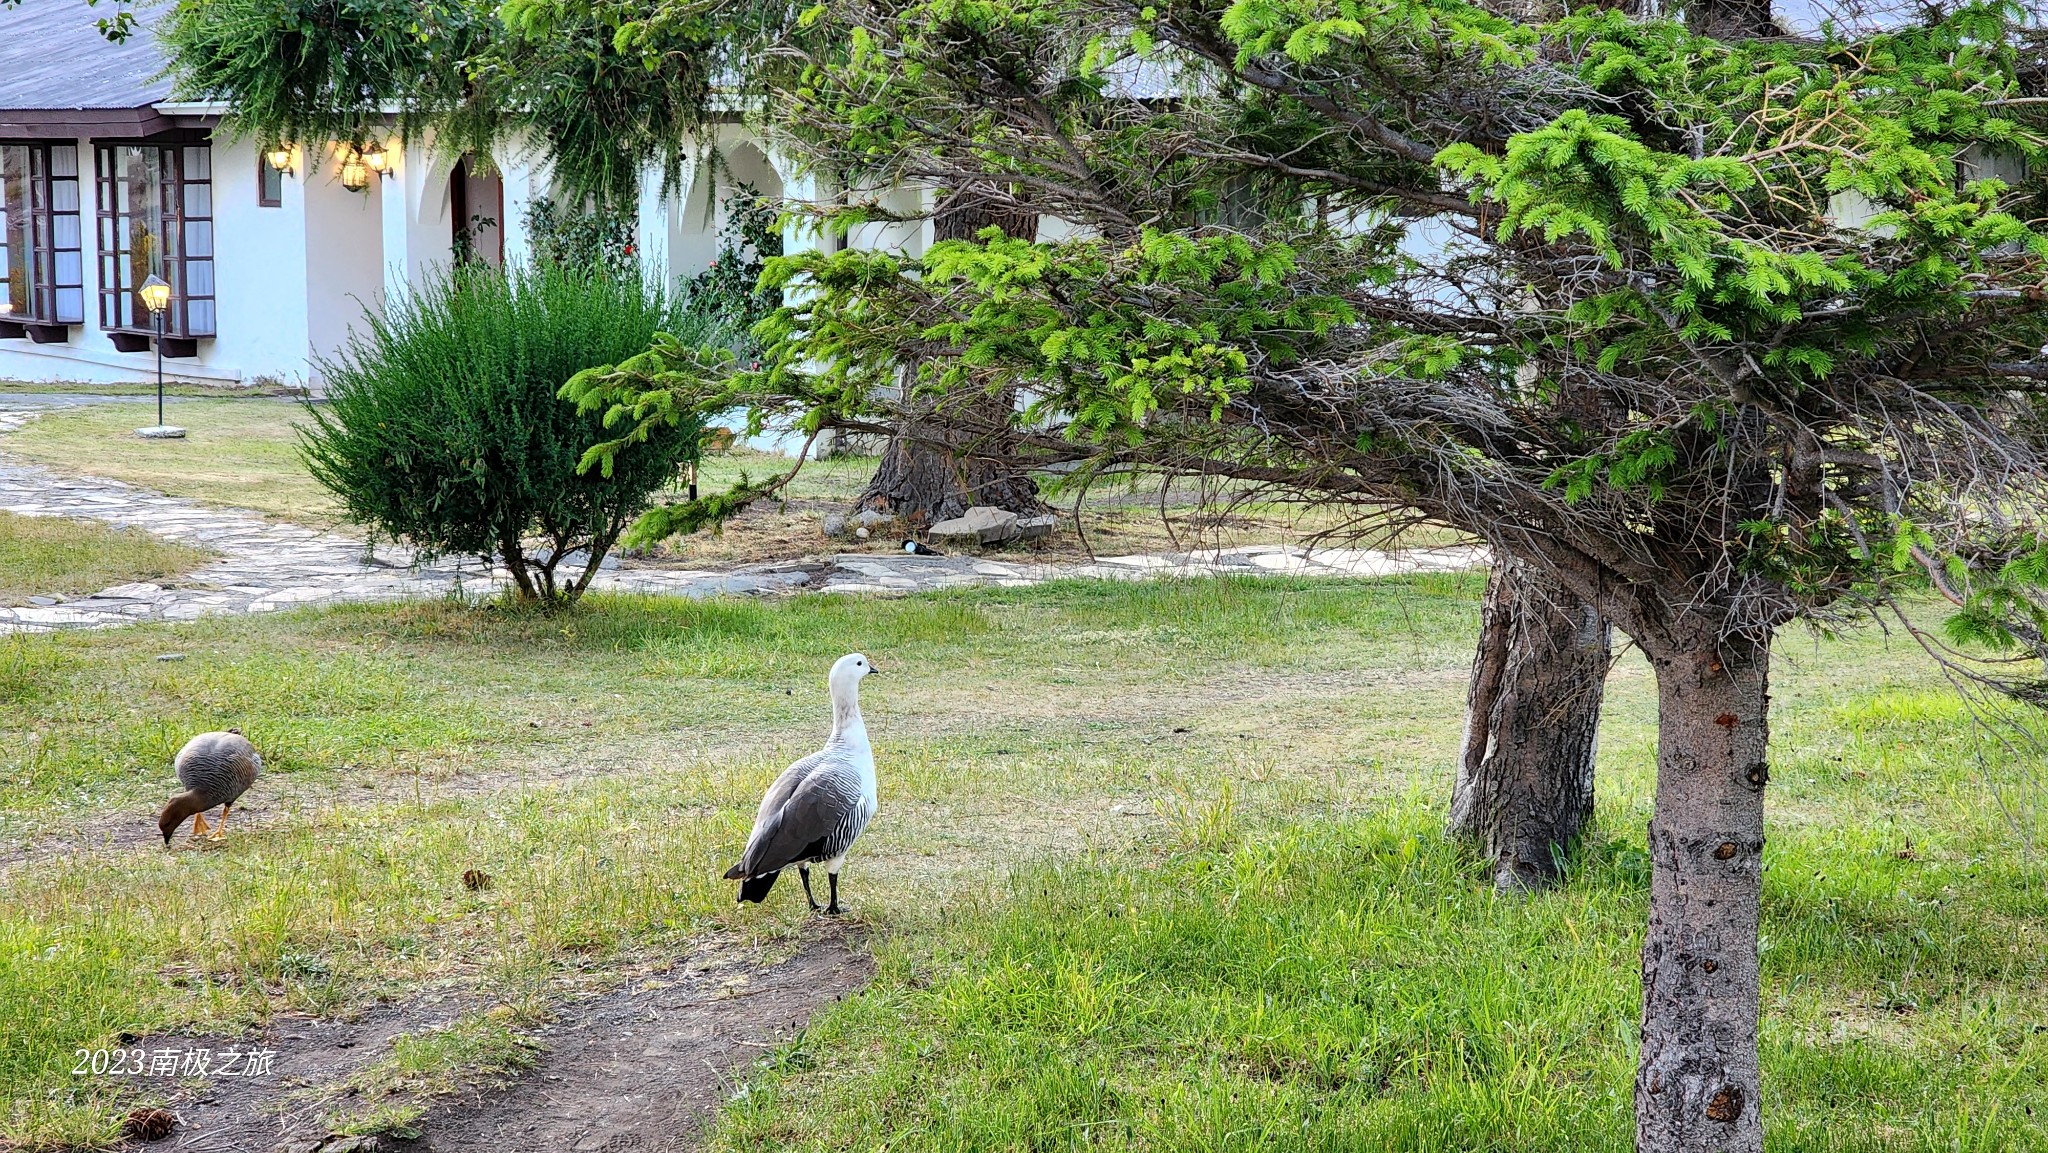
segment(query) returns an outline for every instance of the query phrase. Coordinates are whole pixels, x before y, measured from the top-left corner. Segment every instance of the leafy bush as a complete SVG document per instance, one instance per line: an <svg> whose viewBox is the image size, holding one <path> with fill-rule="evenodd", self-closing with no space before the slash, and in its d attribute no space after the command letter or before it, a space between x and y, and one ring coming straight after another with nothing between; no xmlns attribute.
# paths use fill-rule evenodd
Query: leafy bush
<svg viewBox="0 0 2048 1153"><path fill-rule="evenodd" d="M578 206L543 197L530 202L523 219L530 239L536 264L555 265L584 270L601 270L616 276L636 275L638 263L635 253L635 220L631 214L602 207Z"/></svg>
<svg viewBox="0 0 2048 1153"><path fill-rule="evenodd" d="M682 290L692 309L719 317L740 336L746 352L754 349L748 332L779 305L780 294L761 291L760 281L766 260L783 255L783 241L777 204L749 184L741 184L726 204L728 218L718 231L719 252L707 270L683 282Z"/></svg>
<svg viewBox="0 0 2048 1153"><path fill-rule="evenodd" d="M566 603L580 596L625 527L698 451L703 420L687 412L651 433L640 450L607 470L577 470L586 448L606 437L602 419L556 397L563 384L583 369L625 361L666 332L684 343L723 344L721 325L634 278L545 263L530 270L459 267L371 319L369 332L336 359L321 363L329 402L313 407L303 446L313 476L339 496L350 516L430 555L465 554L502 560L523 599ZM578 551L581 569L558 581L555 568Z"/></svg>

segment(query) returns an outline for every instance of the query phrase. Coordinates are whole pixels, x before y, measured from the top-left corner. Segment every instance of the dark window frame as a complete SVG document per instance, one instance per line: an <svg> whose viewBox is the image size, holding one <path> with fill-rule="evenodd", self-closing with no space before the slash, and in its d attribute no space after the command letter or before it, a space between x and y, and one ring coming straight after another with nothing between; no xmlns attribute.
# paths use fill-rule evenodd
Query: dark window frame
<svg viewBox="0 0 2048 1153"><path fill-rule="evenodd" d="M119 183L124 177L116 162L121 149L154 149L158 166L157 187L162 237L176 246L151 267L171 285L171 296L163 317L163 336L187 342L216 336L218 319L214 277L215 249L211 146L206 142L147 140L98 140L94 142L100 314L100 327L120 349L135 344L135 338L157 335L156 326L134 295L141 279L126 283L121 273L126 265L131 277L134 271L128 231L121 226L136 214L137 205L122 213L119 208ZM203 265L207 292L188 291L196 269ZM205 175L191 175L192 153L205 153ZM204 235L206 252L196 256L189 252L193 235ZM204 213L193 208L193 189L204 185Z"/></svg>
<svg viewBox="0 0 2048 1153"><path fill-rule="evenodd" d="M271 164L268 153L259 150L257 154L257 202L259 207L282 207L285 173ZM270 191L274 182L275 192Z"/></svg>
<svg viewBox="0 0 2048 1153"><path fill-rule="evenodd" d="M59 141L0 140L0 147L23 148L28 158L29 253L35 267L25 310L12 310L0 315L0 322L51 329L84 324L82 182L78 144ZM12 296L6 231L0 229L0 284L9 286L0 291ZM57 153L69 152L69 175L58 174ZM72 243L60 243L67 220ZM0 221L6 216L6 205L0 202ZM71 207L59 207L67 199Z"/></svg>

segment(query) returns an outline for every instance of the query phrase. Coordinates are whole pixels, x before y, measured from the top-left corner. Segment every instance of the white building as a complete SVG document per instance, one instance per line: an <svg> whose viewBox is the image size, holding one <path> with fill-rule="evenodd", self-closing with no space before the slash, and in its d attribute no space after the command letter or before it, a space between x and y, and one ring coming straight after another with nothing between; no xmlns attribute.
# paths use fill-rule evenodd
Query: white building
<svg viewBox="0 0 2048 1153"><path fill-rule="evenodd" d="M205 383L316 383L316 360L337 350L369 309L451 261L459 228L470 227L479 257L494 262L526 255L525 210L552 189L546 167L514 148L488 161L443 155L428 141L385 140L293 150L276 167L264 143L223 134L218 107L175 102L148 26L162 8L138 7L139 27L125 44L108 43L95 26L102 13L79 0L25 0L17 7L0 7L0 381L136 382L154 379L156 322L134 291L153 273L172 285L161 340L168 377ZM720 163L698 163L680 189L667 192L650 172L639 208L637 248L650 272L680 280L711 263L729 195L743 183L768 196L808 198L809 184L734 123L712 142ZM908 234L859 238L920 252L924 238L910 225Z"/></svg>

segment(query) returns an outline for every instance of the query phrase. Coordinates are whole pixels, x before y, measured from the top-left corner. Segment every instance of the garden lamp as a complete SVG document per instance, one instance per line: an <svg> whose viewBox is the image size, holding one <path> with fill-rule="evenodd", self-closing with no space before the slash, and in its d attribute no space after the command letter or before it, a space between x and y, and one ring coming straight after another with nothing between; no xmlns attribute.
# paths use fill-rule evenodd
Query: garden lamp
<svg viewBox="0 0 2048 1153"><path fill-rule="evenodd" d="M362 160L369 170L381 176L386 173L389 161L386 151L380 142L373 140L360 152Z"/></svg>
<svg viewBox="0 0 2048 1153"><path fill-rule="evenodd" d="M151 428L138 430L139 435L153 439L171 439L184 437L184 429L167 426L164 416L163 343L165 332L165 314L171 295L171 286L160 276L152 274L136 290L138 297L154 317L156 332L157 424Z"/></svg>
<svg viewBox="0 0 2048 1153"><path fill-rule="evenodd" d="M266 154L266 158L271 168L279 173L288 175L293 172L293 149L289 143L280 143Z"/></svg>

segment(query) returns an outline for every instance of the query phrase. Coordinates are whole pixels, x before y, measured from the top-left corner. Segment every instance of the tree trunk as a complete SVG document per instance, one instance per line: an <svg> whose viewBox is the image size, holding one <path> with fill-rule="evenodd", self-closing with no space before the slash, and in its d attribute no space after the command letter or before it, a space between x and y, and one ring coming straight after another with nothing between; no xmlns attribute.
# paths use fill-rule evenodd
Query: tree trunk
<svg viewBox="0 0 2048 1153"><path fill-rule="evenodd" d="M878 469L855 503L855 509L891 513L919 528L957 516L973 505L988 505L1027 515L1045 512L1033 479L1003 463L1007 444L994 443L986 454L974 451L980 433L969 430L1007 428L1015 406L1015 391L1005 388L992 395L952 404L953 421L944 412L921 406L906 411L885 448ZM1021 209L1006 199L959 191L949 196L934 215L934 240L975 239L984 228L999 227L1010 237L1034 239L1040 215Z"/></svg>
<svg viewBox="0 0 2048 1153"><path fill-rule="evenodd" d="M1652 870L1650 910L1642 963L1643 1012L1641 1053L1634 1096L1639 1153L1760 1153L1763 1148L1758 1047L1760 1004L1758 934L1766 768L1768 646L1735 639L1713 648L1653 654L1659 701L1656 808L1648 831Z"/></svg>
<svg viewBox="0 0 2048 1153"><path fill-rule="evenodd" d="M523 550L523 542L517 529L508 525L499 525L499 562L503 564L512 578L519 597L523 601L534 601L539 599L539 593L536 587ZM484 557L486 576L491 568L491 559Z"/></svg>
<svg viewBox="0 0 2048 1153"><path fill-rule="evenodd" d="M858 509L873 509L901 517L918 529L960 515L974 505L989 505L1029 516L1045 511L1031 477L1011 469L998 460L974 452L974 436L929 410L903 416L883 453L880 465L854 506ZM1001 395L986 402L987 407L1009 408L1009 398Z"/></svg>
<svg viewBox="0 0 2048 1153"><path fill-rule="evenodd" d="M1777 35L1779 30L1773 20L1771 0L1695 0L1684 7L1688 29L1696 34L1729 41Z"/></svg>
<svg viewBox="0 0 2048 1153"><path fill-rule="evenodd" d="M1530 565L1504 557L1496 562L1488 582L1449 825L1450 834L1476 841L1495 863L1495 884L1499 890L1543 888L1557 879L1562 856L1593 817L1596 736L1611 653L1611 627L1587 604Z"/></svg>

